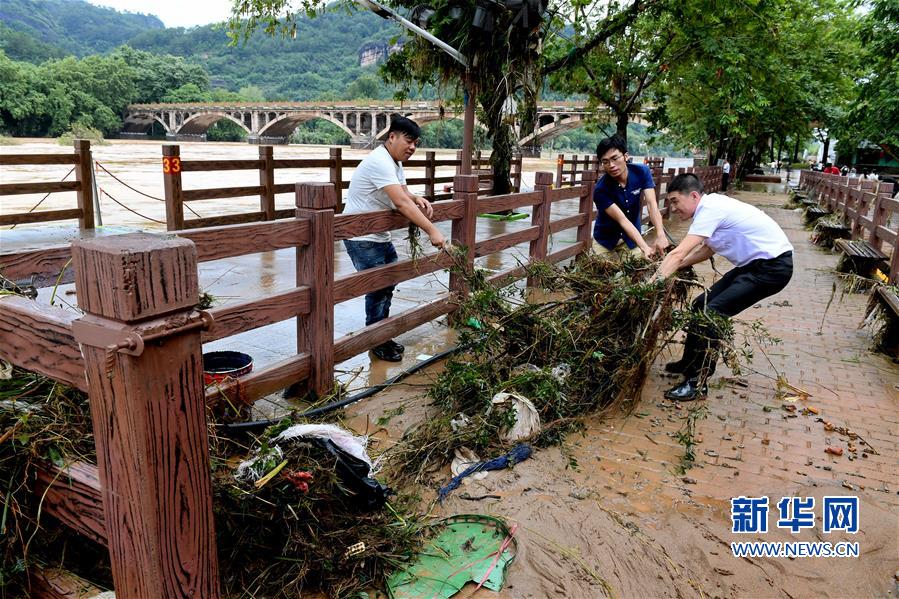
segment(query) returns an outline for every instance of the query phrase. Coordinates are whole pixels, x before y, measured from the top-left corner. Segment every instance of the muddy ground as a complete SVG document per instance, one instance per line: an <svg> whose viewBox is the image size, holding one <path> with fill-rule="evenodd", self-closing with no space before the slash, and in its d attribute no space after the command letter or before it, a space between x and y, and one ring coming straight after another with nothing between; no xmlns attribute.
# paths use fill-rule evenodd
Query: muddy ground
<svg viewBox="0 0 899 599"><path fill-rule="evenodd" d="M842 392L830 353L840 351L810 327L797 326L798 338L786 334L780 351L771 350L771 364L756 364L758 372L739 380L723 367L712 383L707 418L697 423L696 465L684 474L679 472L685 449L674 439L692 405L679 406L662 399L661 392L673 383L660 370L672 354L667 350L658 358L639 405L632 414L589 418L583 433L570 435L564 446L537 451L531 459L458 488L442 505L436 502L436 489L450 479L448 466L435 473L421 489L423 505L437 517L461 513L491 514L517 524L517 558L510 568L502 597L895 597L899 569L897 489L899 484L895 462L898 366L867 351L871 338L838 322L834 325L865 361L838 360L840 367L855 368L859 377L866 377L862 363L881 371L883 391L872 391L887 415L885 432L863 431L884 438L872 444L881 453L863 461L879 471L882 481L835 476L842 466L851 470L854 463L823 454L824 443L832 443L812 416L780 419L781 405L769 376L795 361L796 346L816 349L820 364L804 356L804 368L813 374L790 376L813 393L806 406L818 406L833 421L854 423L852 410L863 409L868 399L863 392ZM425 390L439 370L439 365L351 408L349 425L374 436L377 451L395 444L404 430L429 416ZM802 302L804 280L821 288L824 303L832 287L829 273L815 272L817 261L834 262L837 258L809 245L795 213L782 209L784 194L742 192L738 197L761 206L779 220L795 244L798 269L790 288L757 306L753 318ZM822 535L820 515L815 528L795 535L776 527L777 501L784 496L815 497L818 507L825 495L857 495L860 499L860 533ZM857 558L735 558L729 543L749 540L780 541L858 541L862 554ZM741 494L770 497L769 533L741 535L731 533L730 499ZM778 437L804 433L810 437L801 450L772 451L781 441ZM860 312L865 300L850 298L830 309ZM767 319L777 335L781 315ZM676 238L684 233L685 225L671 223ZM837 389L834 405L824 389ZM710 281L713 273L705 266L700 271ZM475 597L497 596L482 589ZM730 267L719 260L722 273Z"/></svg>

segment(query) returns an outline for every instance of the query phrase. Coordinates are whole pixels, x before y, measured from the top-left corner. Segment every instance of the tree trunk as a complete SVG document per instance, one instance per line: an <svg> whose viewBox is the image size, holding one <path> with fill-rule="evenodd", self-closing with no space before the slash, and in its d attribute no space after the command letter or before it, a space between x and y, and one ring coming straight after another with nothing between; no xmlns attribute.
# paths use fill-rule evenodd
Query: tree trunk
<svg viewBox="0 0 899 599"><path fill-rule="evenodd" d="M539 90L533 83L529 82L523 86L523 100L519 106L518 111L518 120L520 125L519 132L519 138L523 138L537 130L537 112L539 96ZM538 143L534 142L532 150L536 151Z"/></svg>
<svg viewBox="0 0 899 599"><path fill-rule="evenodd" d="M821 162L825 163L829 162L828 154L829 154L830 139L829 134L824 140L823 152Z"/></svg>
<svg viewBox="0 0 899 599"><path fill-rule="evenodd" d="M627 142L627 128L629 121L629 117L628 112L625 111L621 112L616 112L616 133L620 136Z"/></svg>
<svg viewBox="0 0 899 599"><path fill-rule="evenodd" d="M493 195L501 195L511 193L512 188L510 175L511 169L511 162L516 143L515 136L509 123L501 122L493 136L491 160L491 165L493 172Z"/></svg>
<svg viewBox="0 0 899 599"><path fill-rule="evenodd" d="M791 162L795 163L800 161L798 154L800 142L799 136L797 134L794 147L793 156Z"/></svg>

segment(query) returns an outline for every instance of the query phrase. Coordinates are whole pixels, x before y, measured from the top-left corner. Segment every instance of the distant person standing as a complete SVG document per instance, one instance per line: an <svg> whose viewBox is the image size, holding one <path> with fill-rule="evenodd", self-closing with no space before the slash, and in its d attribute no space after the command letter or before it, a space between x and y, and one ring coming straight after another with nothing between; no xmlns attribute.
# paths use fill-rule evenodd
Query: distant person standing
<svg viewBox="0 0 899 599"><path fill-rule="evenodd" d="M392 115L388 136L384 144L373 150L359 165L352 176L343 214L369 212L390 209L395 209L426 233L434 247L442 248L447 242L444 236L430 220L433 210L429 201L408 191L401 163L412 156L419 142L421 130L417 123L399 115ZM356 270L360 271L396 262L398 257L389 232L367 234L343 242ZM395 285L365 294L366 327L388 317ZM390 340L372 349L372 353L379 359L394 362L401 361L404 348L400 343Z"/></svg>
<svg viewBox="0 0 899 599"><path fill-rule="evenodd" d="M598 211L593 233L595 251L602 253L613 251L623 242L630 250L638 246L647 258L669 246L663 225L650 169L644 165L631 163L625 140L617 134L600 141L597 147L597 155L605 173L597 182L593 192L593 199ZM643 239L641 231L641 218L644 204L647 208L649 218L656 230L655 244L651 248Z"/></svg>
<svg viewBox="0 0 899 599"><path fill-rule="evenodd" d="M722 191L725 192L728 190L730 176L731 166L728 160L725 157L722 167Z"/></svg>

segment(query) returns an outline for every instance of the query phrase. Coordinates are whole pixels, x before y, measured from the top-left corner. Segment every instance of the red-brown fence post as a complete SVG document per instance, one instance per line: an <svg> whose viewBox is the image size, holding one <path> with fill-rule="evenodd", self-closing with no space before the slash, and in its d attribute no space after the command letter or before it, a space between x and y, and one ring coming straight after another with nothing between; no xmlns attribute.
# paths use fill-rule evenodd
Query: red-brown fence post
<svg viewBox="0 0 899 599"><path fill-rule="evenodd" d="M462 218L452 221L451 242L466 249L465 260L465 268L470 271L474 266L476 235L478 192L479 184L477 175L455 175L454 180L453 200L464 201L464 210ZM468 288L464 273L455 272L451 271L449 285L451 293L458 297L467 294Z"/></svg>
<svg viewBox="0 0 899 599"><path fill-rule="evenodd" d="M297 333L298 353L310 352L310 374L306 388L321 398L333 389L334 359L334 313L333 292L334 270L334 209L336 202L336 191L332 183L298 183L296 187L296 218L310 220L310 243L297 248L296 263L296 286L309 286L311 290L310 312L306 315L298 317L298 328Z"/></svg>
<svg viewBox="0 0 899 599"><path fill-rule="evenodd" d="M201 329L205 322L194 309L198 299L197 250L191 241L176 237L139 233L73 241L72 247L78 304L87 314L72 327L84 355L103 500L104 518L116 597L152 599L176 597L219 597L219 590L202 367Z"/></svg>
<svg viewBox="0 0 899 599"><path fill-rule="evenodd" d="M80 184L77 193L77 204L82 213L79 219L79 229L84 230L92 230L95 226L95 221L93 195L94 190L92 153L89 140L75 139L73 145L77 160L75 171L76 179Z"/></svg>
<svg viewBox="0 0 899 599"><path fill-rule="evenodd" d="M520 153L513 158L512 165L513 166L512 177L513 193L521 193L521 188L523 165L523 156ZM550 181L550 188L553 182Z"/></svg>
<svg viewBox="0 0 899 599"><path fill-rule="evenodd" d="M535 191L542 192L543 198L541 203L533 205L531 225L539 228L539 236L530 242L529 255L531 264L545 260L548 253L549 227L550 222L551 206L550 196L548 192L552 187L553 179L553 173L540 171L535 174ZM527 280L527 286L532 287L537 283L530 275Z"/></svg>
<svg viewBox="0 0 899 599"><path fill-rule="evenodd" d="M179 145L162 145L162 163L163 169L167 231L180 230L184 228L184 209L183 205L180 150Z"/></svg>
<svg viewBox="0 0 899 599"><path fill-rule="evenodd" d="M338 214L342 213L343 207L342 196L343 198L343 171L342 148L331 148L329 157L331 162L330 171L330 182L334 185L335 193L335 213Z"/></svg>
<svg viewBox="0 0 899 599"><path fill-rule="evenodd" d="M434 180L436 176L436 153L433 151L426 151L425 179L426 178L424 193L426 198L432 201L435 195L435 184Z"/></svg>
<svg viewBox="0 0 899 599"><path fill-rule="evenodd" d="M858 192L858 198L856 217L854 220L851 235L853 239L864 239L866 236L866 227L862 221L867 217L872 207L872 202L874 195L862 187Z"/></svg>
<svg viewBox="0 0 899 599"><path fill-rule="evenodd" d="M592 172L586 174L583 183L579 203L579 212L587 215L586 222L578 226L577 231L577 241L582 245L581 253L584 253L592 249L593 238L592 234L594 222L593 205L593 192L596 181L596 174Z"/></svg>
<svg viewBox="0 0 899 599"><path fill-rule="evenodd" d="M886 224L887 211L883 201L886 197L880 194L876 194L873 207L871 228L868 241L876 249L881 250L883 243L878 231L880 226Z"/></svg>
<svg viewBox="0 0 899 599"><path fill-rule="evenodd" d="M264 220L269 221L275 219L274 169L273 150L272 146L259 146L260 169L259 174L259 181L262 188L260 195L260 210L264 215Z"/></svg>
<svg viewBox="0 0 899 599"><path fill-rule="evenodd" d="M565 157L564 154L559 154L557 158L556 165L556 171L555 184L557 188L563 187L563 173L565 161Z"/></svg>

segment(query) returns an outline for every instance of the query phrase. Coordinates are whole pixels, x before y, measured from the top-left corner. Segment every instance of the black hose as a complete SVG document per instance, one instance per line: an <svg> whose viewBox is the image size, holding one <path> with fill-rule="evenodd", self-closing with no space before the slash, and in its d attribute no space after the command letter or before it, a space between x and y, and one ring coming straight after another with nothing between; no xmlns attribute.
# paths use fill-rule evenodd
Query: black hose
<svg viewBox="0 0 899 599"><path fill-rule="evenodd" d="M375 394L380 391L429 366L459 351L463 346L456 346L417 363L380 384L372 386L351 396L306 411L298 415L291 415L278 418L235 423L227 423L217 424L216 427L225 432L244 433L267 428L280 423L287 418L307 418L319 415L343 408Z"/></svg>

